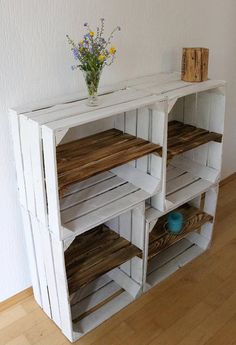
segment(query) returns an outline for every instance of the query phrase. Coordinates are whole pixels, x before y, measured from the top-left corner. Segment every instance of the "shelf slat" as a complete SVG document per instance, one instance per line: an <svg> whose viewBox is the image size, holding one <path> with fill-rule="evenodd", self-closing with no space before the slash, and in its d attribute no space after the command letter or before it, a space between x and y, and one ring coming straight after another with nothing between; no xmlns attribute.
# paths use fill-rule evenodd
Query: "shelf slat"
<svg viewBox="0 0 236 345"><path fill-rule="evenodd" d="M77 236L88 230L89 230L131 209L148 198L150 195L145 191L122 179L111 173L106 172L90 178L85 181L75 184L68 188L69 194L60 200L61 220L64 227L68 230L64 234L64 239L71 236Z"/></svg>
<svg viewBox="0 0 236 345"><path fill-rule="evenodd" d="M75 239L70 247L66 250L65 255L66 267L69 290L70 294L91 282L100 276L117 267L136 256L141 254L141 250L104 225L101 225L79 236Z"/></svg>
<svg viewBox="0 0 236 345"><path fill-rule="evenodd" d="M158 221L150 234L149 245L149 252L148 256L150 260L163 250L182 239L189 233L198 229L203 225L208 222L212 222L214 217L204 212L199 209L189 205L190 204L186 204L176 209L183 214L185 223L182 231L180 234L176 235L171 234L165 231L165 224L167 220L167 215L161 217Z"/></svg>
<svg viewBox="0 0 236 345"><path fill-rule="evenodd" d="M198 147L199 146L207 143L211 141L222 142L222 135L217 133L207 131L207 130L195 127L196 126L188 125L184 124L178 121L170 121L168 127L168 160L175 156Z"/></svg>
<svg viewBox="0 0 236 345"><path fill-rule="evenodd" d="M158 145L125 133L115 129L111 129L82 139L77 140L67 144L59 145L57 148L58 180L60 195L62 196L65 189L72 184L86 179L90 177L134 160L151 153L161 155L161 147Z"/></svg>

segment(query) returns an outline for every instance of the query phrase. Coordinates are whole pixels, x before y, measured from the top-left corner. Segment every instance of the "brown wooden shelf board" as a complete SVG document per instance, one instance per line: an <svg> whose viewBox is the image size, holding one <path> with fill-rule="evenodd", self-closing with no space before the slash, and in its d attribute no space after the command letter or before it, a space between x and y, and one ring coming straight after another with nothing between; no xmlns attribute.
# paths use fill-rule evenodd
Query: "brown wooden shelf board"
<svg viewBox="0 0 236 345"><path fill-rule="evenodd" d="M57 158L58 180L60 196L63 196L63 191L71 184L81 181L98 174L134 160L151 153L161 155L162 150L160 146L149 142L145 140L122 132L122 131L115 129L111 129L106 131L81 139L65 144L59 145L57 148Z"/></svg>
<svg viewBox="0 0 236 345"><path fill-rule="evenodd" d="M81 235L77 236L69 248L65 251L65 257L67 277L68 281L69 293L72 294L80 288L85 286L100 276L117 267L136 256L141 255L141 250L104 225L101 225Z"/></svg>
<svg viewBox="0 0 236 345"><path fill-rule="evenodd" d="M211 141L222 142L222 135L217 133L207 131L207 130L195 127L196 126L188 125L184 124L178 121L170 121L168 125L168 159L170 159L177 155L195 148L199 146L207 143Z"/></svg>
<svg viewBox="0 0 236 345"><path fill-rule="evenodd" d="M214 217L204 212L199 209L189 205L190 204L186 204L175 210L180 212L184 215L184 219L185 223L183 229L181 233L177 235L169 234L171 233L166 232L165 228L165 224L167 220L167 215L165 215L159 219L152 231L151 230L149 241L149 251L148 256L149 260L156 256L160 252L165 249L169 247L183 238L189 233L197 230L204 224L208 222L212 222Z"/></svg>

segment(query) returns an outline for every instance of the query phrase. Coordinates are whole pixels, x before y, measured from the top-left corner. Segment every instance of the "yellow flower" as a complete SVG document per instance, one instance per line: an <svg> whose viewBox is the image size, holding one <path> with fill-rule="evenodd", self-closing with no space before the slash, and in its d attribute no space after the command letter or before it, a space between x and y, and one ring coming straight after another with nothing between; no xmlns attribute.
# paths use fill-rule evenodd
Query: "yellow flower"
<svg viewBox="0 0 236 345"><path fill-rule="evenodd" d="M82 40L81 39L79 43L82 44L85 42Z"/></svg>
<svg viewBox="0 0 236 345"><path fill-rule="evenodd" d="M94 36L94 32L92 31L90 31L90 36L93 37Z"/></svg>
<svg viewBox="0 0 236 345"><path fill-rule="evenodd" d="M105 59L105 56L101 54L101 56L100 54L98 58L101 62L102 61Z"/></svg>
<svg viewBox="0 0 236 345"><path fill-rule="evenodd" d="M111 47L109 51L110 53L110 54L114 55L116 52L116 48L115 47Z"/></svg>

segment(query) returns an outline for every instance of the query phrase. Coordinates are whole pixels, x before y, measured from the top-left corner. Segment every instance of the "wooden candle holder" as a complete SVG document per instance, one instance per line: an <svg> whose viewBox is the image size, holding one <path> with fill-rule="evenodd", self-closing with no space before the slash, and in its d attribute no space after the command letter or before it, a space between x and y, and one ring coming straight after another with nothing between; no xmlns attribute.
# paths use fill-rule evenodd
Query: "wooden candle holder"
<svg viewBox="0 0 236 345"><path fill-rule="evenodd" d="M208 69L209 53L209 49L205 48L183 48L182 61L182 77L181 75L182 80L189 82L197 82L206 81L208 78Z"/></svg>

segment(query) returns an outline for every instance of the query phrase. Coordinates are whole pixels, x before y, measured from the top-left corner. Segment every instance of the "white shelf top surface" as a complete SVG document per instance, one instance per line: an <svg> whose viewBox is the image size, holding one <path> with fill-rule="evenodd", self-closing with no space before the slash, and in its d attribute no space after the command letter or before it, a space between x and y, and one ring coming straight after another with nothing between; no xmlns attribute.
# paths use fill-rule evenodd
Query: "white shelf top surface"
<svg viewBox="0 0 236 345"><path fill-rule="evenodd" d="M11 113L24 116L28 119L36 122L41 126L45 126L54 131L59 131L112 116L124 112L152 105L163 100L169 100L187 95L193 93L199 92L225 85L225 81L211 80L199 83L190 83L180 80L180 73L159 73L130 80L118 83L114 85L101 88L100 95L100 102L99 106L93 108L86 105L86 93L74 94L69 95L10 109Z"/></svg>
<svg viewBox="0 0 236 345"><path fill-rule="evenodd" d="M219 172L212 168L206 167L199 164L195 162L190 161L186 159L181 158L174 161L175 165L170 164L167 169L166 186L166 207L165 211L161 211L154 208L148 205L146 209L146 221L149 223L158 219L169 212L192 200L203 193L207 191L218 183L219 176Z"/></svg>
<svg viewBox="0 0 236 345"><path fill-rule="evenodd" d="M64 239L75 236L84 232L117 216L133 208L151 196L147 192L110 172L105 172L100 174L87 179L87 180L77 183L69 187L64 198L60 202L61 218L64 229Z"/></svg>

